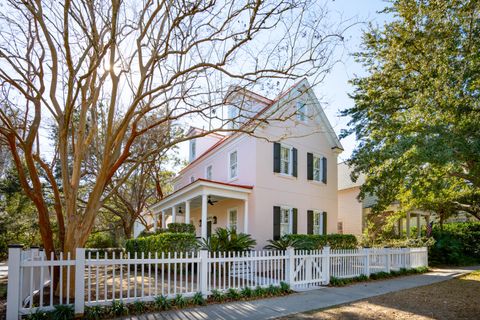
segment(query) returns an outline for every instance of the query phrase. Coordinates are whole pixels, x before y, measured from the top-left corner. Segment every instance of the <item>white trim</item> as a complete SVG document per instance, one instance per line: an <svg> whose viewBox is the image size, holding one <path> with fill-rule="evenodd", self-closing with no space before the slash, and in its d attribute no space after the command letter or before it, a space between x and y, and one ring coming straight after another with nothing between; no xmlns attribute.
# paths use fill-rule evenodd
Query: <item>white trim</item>
<svg viewBox="0 0 480 320"><path fill-rule="evenodd" d="M297 178L293 176L293 146L282 142L281 144L280 142L280 171L279 175L284 176L292 177L293 178ZM286 173L282 172L282 148L289 149L289 158L288 169L288 173Z"/></svg>
<svg viewBox="0 0 480 320"><path fill-rule="evenodd" d="M323 235L323 218L324 220L323 214L324 210L313 209L312 211L313 213L313 227L312 225L313 230L313 234ZM315 214L318 213L319 215L319 233L315 233Z"/></svg>
<svg viewBox="0 0 480 320"><path fill-rule="evenodd" d="M280 205L280 237L282 237L282 220L281 218L282 214L282 210L288 210L289 212L289 220L288 233L286 234L293 234L293 212L294 206Z"/></svg>

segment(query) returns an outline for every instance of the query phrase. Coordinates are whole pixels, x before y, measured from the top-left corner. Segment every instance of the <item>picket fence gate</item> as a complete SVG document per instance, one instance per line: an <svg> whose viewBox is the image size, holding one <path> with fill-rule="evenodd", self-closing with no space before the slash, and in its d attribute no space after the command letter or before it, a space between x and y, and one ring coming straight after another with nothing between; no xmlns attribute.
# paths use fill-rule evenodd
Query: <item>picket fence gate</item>
<svg viewBox="0 0 480 320"><path fill-rule="evenodd" d="M380 272L428 266L427 248L364 248L348 250L331 250L328 246L322 250L304 251L291 248L284 251L269 250L244 252L212 252L204 251L181 253L138 253L132 254L87 251L83 248L77 248L74 257L70 254L61 254L54 259L53 254L48 260L43 251L36 249L25 250L19 246L10 246L8 266L9 267L7 309L7 320L13 320L37 310L52 310L56 304L72 304L77 315L83 314L85 306L91 306L109 304L115 300L127 303L137 301L152 301L159 295L173 297L179 294L188 297L200 291L204 296L211 294L213 290L226 291L231 288L240 290L247 287L254 288L258 286L266 287L284 282L289 284L293 290L310 290L329 283L331 277L348 278ZM53 283L65 284L58 286L56 292L51 288Z"/></svg>

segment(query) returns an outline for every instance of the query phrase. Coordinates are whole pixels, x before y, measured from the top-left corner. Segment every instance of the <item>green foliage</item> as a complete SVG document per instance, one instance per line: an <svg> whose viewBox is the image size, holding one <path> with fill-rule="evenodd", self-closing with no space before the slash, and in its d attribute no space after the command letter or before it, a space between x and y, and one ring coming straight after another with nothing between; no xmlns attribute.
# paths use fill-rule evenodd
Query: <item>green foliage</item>
<svg viewBox="0 0 480 320"><path fill-rule="evenodd" d="M192 298L191 300L193 304L202 306L205 305L206 305L206 301L201 292L196 292Z"/></svg>
<svg viewBox="0 0 480 320"><path fill-rule="evenodd" d="M188 301L186 300L182 294L177 294L173 300L173 303L175 307L179 308L183 308L187 305Z"/></svg>
<svg viewBox="0 0 480 320"><path fill-rule="evenodd" d="M282 292L279 286L277 286L271 285L266 288L267 295L271 296L275 296L281 294L279 293L283 293Z"/></svg>
<svg viewBox="0 0 480 320"><path fill-rule="evenodd" d="M315 250L322 249L323 247L328 245L332 249L355 249L358 245L357 239L354 235L346 234L332 234L322 235L300 234L292 234L290 235L286 235L285 238L295 241L295 249L304 250Z"/></svg>
<svg viewBox="0 0 480 320"><path fill-rule="evenodd" d="M429 250L429 257L431 265L461 265L472 264L480 262L480 225L479 221L474 223L452 223L444 224L443 229L438 225L435 225L432 231L432 235L436 242Z"/></svg>
<svg viewBox="0 0 480 320"><path fill-rule="evenodd" d="M280 281L280 290L283 292L281 293L287 294L292 292L290 285L287 283L282 281L281 283Z"/></svg>
<svg viewBox="0 0 480 320"><path fill-rule="evenodd" d="M389 278L414 274L418 274L425 273L429 271L428 267L421 267L417 268L413 268L409 269L402 268L398 270L393 270L389 273L385 272L381 272L373 273L369 277L363 274L357 277L347 278L342 278L330 277L330 286L344 286L360 282L368 281L369 279L374 280L388 279Z"/></svg>
<svg viewBox="0 0 480 320"><path fill-rule="evenodd" d="M91 320L99 320L104 318L105 314L105 309L100 306L93 306L91 307L86 307L85 310L85 315L86 319Z"/></svg>
<svg viewBox="0 0 480 320"><path fill-rule="evenodd" d="M257 297L262 297L266 296L267 292L265 291L267 290L260 286L257 286L254 291L254 296Z"/></svg>
<svg viewBox="0 0 480 320"><path fill-rule="evenodd" d="M208 239L202 239L200 242L200 247L203 249L208 250L212 252L237 252L248 251L252 249L256 244L256 240L252 239L250 235L242 233L237 233L235 229L217 228L212 236Z"/></svg>
<svg viewBox="0 0 480 320"><path fill-rule="evenodd" d="M153 252L188 252L197 249L197 242L194 234L188 233L162 233L159 234L141 238L127 240L125 245L127 252L133 253L136 252L146 252L144 253Z"/></svg>
<svg viewBox="0 0 480 320"><path fill-rule="evenodd" d="M253 297L254 295L254 294L253 290L249 287L244 287L240 292L241 296L248 299L249 298Z"/></svg>
<svg viewBox="0 0 480 320"><path fill-rule="evenodd" d="M85 246L87 248L111 248L116 247L115 239L114 238L111 233L107 232L97 232L99 233L94 233L90 234L90 235Z"/></svg>
<svg viewBox="0 0 480 320"><path fill-rule="evenodd" d="M392 277L391 276L391 274L386 272L381 271L381 272L374 273L370 275L370 278L374 280L384 279Z"/></svg>
<svg viewBox="0 0 480 320"><path fill-rule="evenodd" d="M113 300L111 305L110 307L110 311L113 316L120 316L125 315L128 313L128 309L126 305L122 302L121 301Z"/></svg>
<svg viewBox="0 0 480 320"><path fill-rule="evenodd" d="M31 320L49 320L50 318L50 312L43 311L39 309L36 310L36 311L27 315L26 319Z"/></svg>
<svg viewBox="0 0 480 320"><path fill-rule="evenodd" d="M233 288L229 288L226 293L226 297L231 300L237 300L239 299L241 295L240 295L239 291Z"/></svg>
<svg viewBox="0 0 480 320"><path fill-rule="evenodd" d="M299 239L298 239L291 237L284 236L277 240L268 240L269 244L265 246L264 245L264 249L271 250L279 250L283 251L287 249L289 247L294 247L294 248L298 247L299 243Z"/></svg>
<svg viewBox="0 0 480 320"><path fill-rule="evenodd" d="M224 301L226 298L224 294L221 291L214 289L211 292L211 299L212 297L213 301L220 302Z"/></svg>
<svg viewBox="0 0 480 320"><path fill-rule="evenodd" d="M430 247L435 244L435 238L420 237L422 238L408 238L392 239L372 241L362 241L362 246L369 247L375 247L406 248L411 248Z"/></svg>
<svg viewBox="0 0 480 320"><path fill-rule="evenodd" d="M147 308L146 303L142 301L138 300L136 300L130 305L129 305L131 312L137 314L141 314L145 312Z"/></svg>
<svg viewBox="0 0 480 320"><path fill-rule="evenodd" d="M183 223L169 223L167 227L167 232L176 233L191 233L195 234L195 226L191 224Z"/></svg>
<svg viewBox="0 0 480 320"><path fill-rule="evenodd" d="M172 308L171 302L166 296L160 295L161 296L157 296L154 300L154 304L156 307L157 308L161 310L168 310Z"/></svg>
<svg viewBox="0 0 480 320"><path fill-rule="evenodd" d="M74 319L74 309L73 305L56 305L52 313L52 318L54 319L63 320L67 320Z"/></svg>
<svg viewBox="0 0 480 320"><path fill-rule="evenodd" d="M480 218L480 129L480 114L478 106L480 78L480 40L480 19L476 18L480 7L478 2L458 0L436 1L400 0L391 2L391 6L385 11L392 17L391 21L379 27L373 27L364 34L362 51L355 56L364 65L368 74L352 80L355 90L352 95L355 105L341 113L350 118L349 130L342 133L341 138L354 133L359 143L349 162L354 169L353 178L366 174L366 182L361 186L360 198L375 195L377 201L373 208L373 212L382 212L394 201L398 200L403 209L416 208L434 211L443 219L450 214L465 211Z"/></svg>

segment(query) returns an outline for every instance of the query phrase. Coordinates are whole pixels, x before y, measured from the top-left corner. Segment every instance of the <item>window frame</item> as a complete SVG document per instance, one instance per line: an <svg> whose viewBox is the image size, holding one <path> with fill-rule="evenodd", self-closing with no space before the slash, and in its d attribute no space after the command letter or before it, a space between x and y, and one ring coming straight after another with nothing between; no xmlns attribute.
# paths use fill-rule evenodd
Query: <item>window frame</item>
<svg viewBox="0 0 480 320"><path fill-rule="evenodd" d="M280 237L282 237L289 234L293 234L293 207L287 206L280 206ZM282 215L284 214L285 210L288 210L288 231L287 233L283 233L283 228L281 227L286 225L287 224L283 222Z"/></svg>
<svg viewBox="0 0 480 320"><path fill-rule="evenodd" d="M307 115L308 109L307 105L304 101L300 100L298 100L295 104L296 116L296 120L302 122L306 122L307 120ZM301 107L298 106L302 105L301 106Z"/></svg>
<svg viewBox="0 0 480 320"><path fill-rule="evenodd" d="M313 210L313 227L312 225L314 235L323 235L323 219L324 219L322 210ZM318 214L318 224L316 224L317 220L316 217Z"/></svg>
<svg viewBox="0 0 480 320"><path fill-rule="evenodd" d="M214 165L210 164L205 167L205 179L210 180L212 180L213 176L213 166ZM210 169L210 178L208 173L209 171L209 167Z"/></svg>
<svg viewBox="0 0 480 320"><path fill-rule="evenodd" d="M285 144L280 144L280 174L282 175L289 176L293 176L293 147ZM284 160L282 156L282 150L285 150L283 149L288 149L288 163L287 172L284 172L282 171Z"/></svg>
<svg viewBox="0 0 480 320"><path fill-rule="evenodd" d="M309 180L318 183L322 183L323 185L323 160L321 160L325 157L321 155L316 153L312 153L313 157L312 162L312 180ZM316 179L315 172L316 171L315 164L315 160L318 159L318 165L319 163L318 170L318 179Z"/></svg>
<svg viewBox="0 0 480 320"><path fill-rule="evenodd" d="M236 149L231 151L228 154L228 177L230 181L238 179L239 167L238 151ZM232 176L232 166L231 159L232 161L231 155L234 153L236 153L236 160L235 167L236 165L235 172L235 176Z"/></svg>
<svg viewBox="0 0 480 320"><path fill-rule="evenodd" d="M194 160L195 160L196 156L196 139L192 139L190 140L189 153L190 162Z"/></svg>
<svg viewBox="0 0 480 320"><path fill-rule="evenodd" d="M235 211L236 213L236 219L235 226L235 230L238 231L238 221L239 223L238 214L238 207L235 207L227 209L227 228L230 229L232 228L231 219L231 215L232 211Z"/></svg>

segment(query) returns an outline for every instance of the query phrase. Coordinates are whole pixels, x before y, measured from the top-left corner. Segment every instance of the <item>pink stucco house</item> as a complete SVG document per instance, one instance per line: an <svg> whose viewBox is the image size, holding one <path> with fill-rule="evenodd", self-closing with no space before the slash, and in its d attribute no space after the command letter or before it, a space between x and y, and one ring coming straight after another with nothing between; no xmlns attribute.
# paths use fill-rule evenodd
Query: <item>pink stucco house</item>
<svg viewBox="0 0 480 320"><path fill-rule="evenodd" d="M288 233L313 233L320 234L337 232L337 157L342 150L341 144L307 81L303 80L272 100L246 90L229 95L229 117L238 119L230 124L235 128L250 125L247 119L269 114L269 121L255 127L253 135L237 132L226 135L210 134L190 141L190 163L180 171L174 180L174 191L150 208L160 227L174 221L192 223L196 228L198 237L206 238L218 227L236 228L240 232L249 233L256 239L259 247L263 247L269 239L276 239ZM235 101L248 101L248 111L243 107L241 112L250 112L244 121L235 106ZM276 113L292 114L291 118L274 120ZM198 134L200 129L192 128L189 134Z"/></svg>

